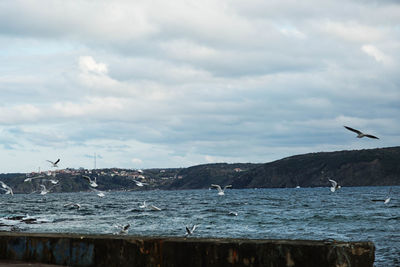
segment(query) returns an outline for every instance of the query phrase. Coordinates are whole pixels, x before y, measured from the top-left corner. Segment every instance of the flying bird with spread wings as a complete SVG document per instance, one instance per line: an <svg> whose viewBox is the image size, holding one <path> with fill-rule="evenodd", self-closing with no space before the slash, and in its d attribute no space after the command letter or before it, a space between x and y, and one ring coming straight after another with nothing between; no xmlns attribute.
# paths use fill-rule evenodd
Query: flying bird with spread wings
<svg viewBox="0 0 400 267"><path fill-rule="evenodd" d="M4 182L0 181L0 186L1 184L0 190L1 188L4 192L5 190L5 194L11 194L12 196L14 195L13 192L12 188L5 184Z"/></svg>
<svg viewBox="0 0 400 267"><path fill-rule="evenodd" d="M224 195L224 192L226 188L230 188L233 186L231 185L227 185L222 189L220 185L215 184L211 184L211 187L216 188L218 191L218 195L222 195L220 196Z"/></svg>
<svg viewBox="0 0 400 267"><path fill-rule="evenodd" d="M48 160L47 161L52 164L52 167L58 167L57 163L58 164L60 160L61 159L57 159L55 162Z"/></svg>
<svg viewBox="0 0 400 267"><path fill-rule="evenodd" d="M370 138L375 139L379 139L379 138L373 135L363 133L360 131L350 127L346 126L343 126L347 129L353 132L357 133L357 138L367 137Z"/></svg>

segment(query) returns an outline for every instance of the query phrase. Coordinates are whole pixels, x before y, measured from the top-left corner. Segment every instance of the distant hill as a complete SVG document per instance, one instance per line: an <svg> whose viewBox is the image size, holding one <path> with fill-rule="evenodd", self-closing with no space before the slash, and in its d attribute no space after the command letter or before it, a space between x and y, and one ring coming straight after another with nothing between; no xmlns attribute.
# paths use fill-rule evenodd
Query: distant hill
<svg viewBox="0 0 400 267"><path fill-rule="evenodd" d="M59 184L52 188L52 192L66 192L89 191L89 185L82 175L89 175L93 178L96 176L99 190L143 190L162 189L169 190L192 189L207 189L213 183L223 185L231 184L235 188L279 188L300 186L305 187L321 187L330 186L329 178L336 180L343 186L371 186L400 185L400 146L387 148L313 153L293 156L265 164L245 163L224 163L206 164L183 168L133 170L129 169L74 170L69 173L64 170L60 170L55 174ZM13 174L0 174L0 180L12 187L15 193L29 193L39 190L42 183L49 185L48 177L32 182L23 182L29 174L15 173ZM138 187L133 180L139 180L147 184L142 187Z"/></svg>
<svg viewBox="0 0 400 267"><path fill-rule="evenodd" d="M272 162L263 164L228 164L224 163L199 165L181 170L178 174L182 176L182 179L173 181L166 189L179 189L208 188L212 182L223 185L232 184L234 188L275 188L294 187L298 186L305 187L319 187L329 186L328 178L336 180L343 186L369 186L400 185L400 147L345 151L312 153L293 156ZM232 171L236 168L242 168L240 172Z"/></svg>
<svg viewBox="0 0 400 267"><path fill-rule="evenodd" d="M343 186L369 186L400 185L400 147L390 147L392 148L371 149L361 150L315 153L293 156L259 166L237 177L231 182L233 187L240 188L291 187L295 187L298 185L302 187L317 187L329 185L328 178L336 180Z"/></svg>
<svg viewBox="0 0 400 267"><path fill-rule="evenodd" d="M174 179L171 183L164 186L163 189L204 189L209 188L211 184L217 184L224 185L229 184L237 178L242 174L250 171L255 168L261 166L261 164L243 163L236 163L232 164L224 163L216 163L210 164L199 165L191 167L185 168L179 171L177 175L177 179Z"/></svg>

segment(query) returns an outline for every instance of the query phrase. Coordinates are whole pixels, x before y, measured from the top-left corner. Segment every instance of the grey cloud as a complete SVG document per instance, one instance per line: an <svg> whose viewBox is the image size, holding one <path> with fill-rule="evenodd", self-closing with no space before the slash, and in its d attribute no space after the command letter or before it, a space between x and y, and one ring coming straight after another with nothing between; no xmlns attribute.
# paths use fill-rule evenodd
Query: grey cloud
<svg viewBox="0 0 400 267"><path fill-rule="evenodd" d="M50 10L29 6L17 1L5 1L0 4L0 59L9 63L0 67L0 92L2 99L0 125L4 127L0 143L19 155L31 146L41 153L63 149L72 159L78 155L90 164L91 150L102 155L104 164L130 166L134 157L142 160L144 164L190 164L210 160L266 161L295 153L358 147L376 145L348 137L342 128L344 122L371 130L384 137L378 145L385 146L397 145L399 140L400 97L398 68L400 39L398 33L399 18L396 12L400 7L394 2L350 1L328 1L325 5L311 1L300 3L276 1L224 2L199 3L198 9L182 4L181 10L171 10L172 2L159 2L163 13L148 3L140 3L132 21L126 15L131 9L130 2L114 2L114 9L105 2L67 2ZM97 65L107 66L107 70L96 73L82 71L78 65L80 56L90 56ZM374 47L391 60L384 63L361 49L365 44ZM102 15L116 15L114 24L107 16L102 21Z"/></svg>

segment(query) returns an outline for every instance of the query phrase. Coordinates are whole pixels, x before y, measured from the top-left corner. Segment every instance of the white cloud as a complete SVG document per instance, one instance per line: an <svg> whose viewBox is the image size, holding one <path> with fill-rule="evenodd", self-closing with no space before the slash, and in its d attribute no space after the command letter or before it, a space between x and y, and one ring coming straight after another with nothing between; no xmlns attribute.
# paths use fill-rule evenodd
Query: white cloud
<svg viewBox="0 0 400 267"><path fill-rule="evenodd" d="M106 64L102 63L98 63L90 56L81 56L79 59L79 67L82 72L87 73L92 73L101 75L105 75L108 73L108 69Z"/></svg>
<svg viewBox="0 0 400 267"><path fill-rule="evenodd" d="M88 116L103 117L107 117L113 114L117 113L124 109L126 105L126 100L120 98L110 97L95 97L84 99L87 101L79 102L63 102L53 103L52 107L59 117L79 117L88 118Z"/></svg>
<svg viewBox="0 0 400 267"><path fill-rule="evenodd" d="M368 45L363 45L361 48L362 51L368 55L374 58L377 62L384 63L390 63L391 61L392 60L376 47L374 45L370 45L370 44Z"/></svg>
<svg viewBox="0 0 400 267"><path fill-rule="evenodd" d="M393 146L399 143L400 100L398 66L400 58L400 42L398 23L400 5L389 1L328 0L322 5L313 1L235 1L192 0L152 1L68 1L44 0L43 6L27 1L0 1L0 61L8 63L0 65L0 123L2 143L11 157L30 158L36 153L42 156L62 154L67 158L64 166L92 167L93 161L81 156L95 152L105 156L98 163L99 167L132 167L136 162L141 168L186 166L207 162L232 161L261 162L297 153L326 149L332 150L356 146L348 142L342 128L344 123L384 136L379 142L379 146ZM7 164L3 154L4 166L28 169L33 166Z"/></svg>
<svg viewBox="0 0 400 267"><path fill-rule="evenodd" d="M383 38L384 33L378 28L360 24L356 22L352 21L348 22L344 22L332 21L329 20L318 26L322 28L321 29L327 33L347 41L358 42L372 42L377 41Z"/></svg>
<svg viewBox="0 0 400 267"><path fill-rule="evenodd" d="M143 164L143 161L141 159L137 158L134 158L130 161L132 161L132 163L139 165Z"/></svg>
<svg viewBox="0 0 400 267"><path fill-rule="evenodd" d="M0 107L0 124L8 124L29 123L34 122L39 120L42 115L43 115L39 108L31 104L20 104L20 105Z"/></svg>
<svg viewBox="0 0 400 267"><path fill-rule="evenodd" d="M281 33L287 36L292 37L298 38L301 39L305 39L307 37L306 34L305 34L294 27L290 26L286 26L284 27L280 27L279 29Z"/></svg>

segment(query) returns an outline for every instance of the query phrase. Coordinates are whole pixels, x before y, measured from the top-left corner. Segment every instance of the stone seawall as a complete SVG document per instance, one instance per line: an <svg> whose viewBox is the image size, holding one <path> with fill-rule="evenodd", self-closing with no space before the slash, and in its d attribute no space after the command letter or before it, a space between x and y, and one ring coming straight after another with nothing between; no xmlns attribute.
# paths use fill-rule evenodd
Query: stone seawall
<svg viewBox="0 0 400 267"><path fill-rule="evenodd" d="M373 267L375 248L373 242L341 242L332 240L326 241L291 240L270 240L203 238L167 238L124 236L97 235L56 234L15 233L0 233L0 260L15 260L72 266L186 266L192 267L217 266L238 266L291 267L307 266L326 267Z"/></svg>

